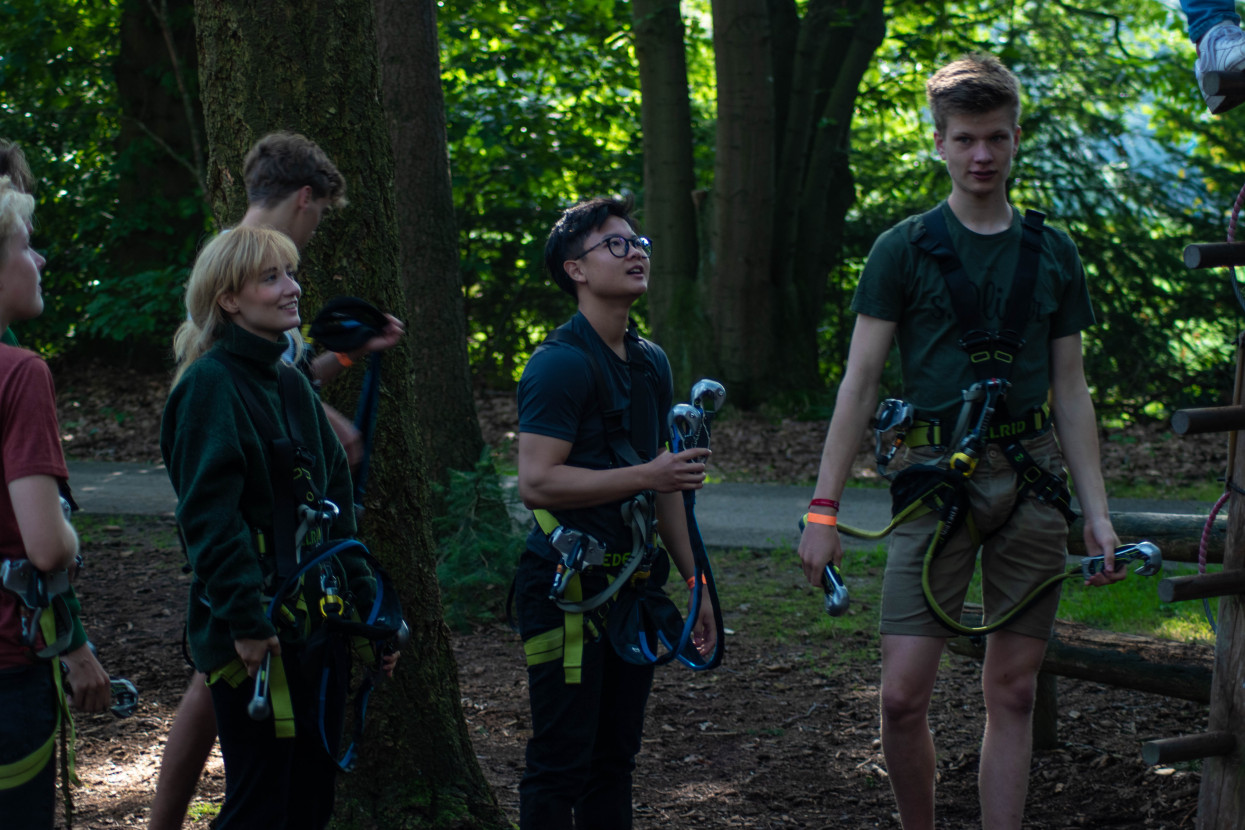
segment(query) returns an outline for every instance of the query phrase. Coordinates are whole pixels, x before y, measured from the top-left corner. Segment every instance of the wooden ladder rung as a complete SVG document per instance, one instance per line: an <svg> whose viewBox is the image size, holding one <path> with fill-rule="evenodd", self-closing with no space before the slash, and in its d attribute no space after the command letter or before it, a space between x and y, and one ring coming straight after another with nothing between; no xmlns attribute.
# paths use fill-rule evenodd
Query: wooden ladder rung
<svg viewBox="0 0 1245 830"><path fill-rule="evenodd" d="M1245 242L1238 243L1221 242L1223 243L1197 243L1188 245L1184 250L1183 257L1185 265L1191 269L1197 269L1232 266L1245 265Z"/></svg>
<svg viewBox="0 0 1245 830"><path fill-rule="evenodd" d="M1200 734L1161 739L1144 743L1142 747L1143 759L1147 765L1166 764L1228 755L1235 749L1236 739L1232 734L1223 732L1211 732Z"/></svg>
<svg viewBox="0 0 1245 830"><path fill-rule="evenodd" d="M1245 92L1245 72L1209 72L1202 77L1201 84L1207 96L1220 95L1228 95Z"/></svg>
<svg viewBox="0 0 1245 830"><path fill-rule="evenodd" d="M1229 571L1168 578L1159 581L1158 594L1161 602L1173 602L1245 594L1245 570L1238 569Z"/></svg>
<svg viewBox="0 0 1245 830"><path fill-rule="evenodd" d="M1171 416L1171 427L1176 434L1185 435L1232 431L1245 429L1245 406L1236 405L1178 410Z"/></svg>

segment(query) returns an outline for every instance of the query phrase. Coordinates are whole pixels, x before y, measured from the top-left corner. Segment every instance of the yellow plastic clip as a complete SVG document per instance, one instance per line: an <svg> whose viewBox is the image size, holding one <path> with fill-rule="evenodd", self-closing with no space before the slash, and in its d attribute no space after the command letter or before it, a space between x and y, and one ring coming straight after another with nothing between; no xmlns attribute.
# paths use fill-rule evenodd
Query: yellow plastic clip
<svg viewBox="0 0 1245 830"><path fill-rule="evenodd" d="M955 452L951 458L949 464L951 470L958 472L966 478L972 475L978 463L978 458L967 453L961 452Z"/></svg>
<svg viewBox="0 0 1245 830"><path fill-rule="evenodd" d="M321 597L319 605L320 611L323 617L336 616L340 616L344 613L345 607L344 602L340 596L336 594L327 594Z"/></svg>

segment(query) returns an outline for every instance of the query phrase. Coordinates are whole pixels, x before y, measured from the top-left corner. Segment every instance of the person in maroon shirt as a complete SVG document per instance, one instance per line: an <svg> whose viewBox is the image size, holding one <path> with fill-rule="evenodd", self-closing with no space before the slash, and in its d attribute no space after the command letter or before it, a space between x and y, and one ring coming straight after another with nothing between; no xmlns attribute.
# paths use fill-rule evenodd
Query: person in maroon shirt
<svg viewBox="0 0 1245 830"><path fill-rule="evenodd" d="M78 552L78 537L62 511L58 485L69 477L60 446L52 379L46 364L31 351L0 344L0 466L5 486L0 489L0 559L28 561L43 574L70 569ZM54 737L62 708L56 686L57 656L40 660L35 651L48 645L40 638L32 645L22 633L31 613L10 590L0 590L0 710L9 714L0 719L0 769L23 762L30 772L0 777L0 812L6 827L49 828L53 826L55 771ZM36 318L43 310L40 275L45 260L30 244L33 199L16 187L9 176L0 176L0 333L12 323ZM86 645L85 633L79 629L59 658L66 668L65 689L68 703L79 710L101 712L109 705L109 679Z"/></svg>

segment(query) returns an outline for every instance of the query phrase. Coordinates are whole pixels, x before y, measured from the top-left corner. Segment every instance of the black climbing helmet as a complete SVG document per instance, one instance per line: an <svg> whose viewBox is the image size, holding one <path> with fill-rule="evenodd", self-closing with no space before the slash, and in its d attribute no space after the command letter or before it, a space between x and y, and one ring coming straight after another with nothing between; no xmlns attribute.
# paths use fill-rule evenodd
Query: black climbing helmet
<svg viewBox="0 0 1245 830"><path fill-rule="evenodd" d="M370 339L381 334L388 322L385 314L367 301L352 296L337 296L327 302L312 322L308 333L316 343L333 352L352 352L361 349Z"/></svg>

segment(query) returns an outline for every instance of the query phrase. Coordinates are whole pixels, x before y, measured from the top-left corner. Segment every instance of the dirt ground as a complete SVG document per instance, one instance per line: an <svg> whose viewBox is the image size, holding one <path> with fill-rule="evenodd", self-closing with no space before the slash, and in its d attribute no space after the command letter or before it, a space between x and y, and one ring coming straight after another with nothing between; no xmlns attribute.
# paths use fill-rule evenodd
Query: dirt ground
<svg viewBox="0 0 1245 830"><path fill-rule="evenodd" d="M655 830L675 824L708 828L898 828L878 736L878 665L875 637L860 635L838 642L808 631L784 647L748 637L738 609L727 609L726 625L744 632L729 637L726 664L704 675L669 667L658 670L635 784L635 817L638 830ZM120 525L93 538L86 551L89 569L80 582L87 625L111 674L129 677L142 691L138 714L123 721L104 715L78 718L78 770L85 787L74 790L76 828L142 828L154 789L162 747L189 674L181 657L182 601L187 587L179 550L167 541L172 527L167 517L126 517ZM1060 747L1033 756L1027 828L1192 828L1200 776L1186 766L1146 768L1139 755L1142 740L1204 730L1205 706L1073 680L1059 679ZM464 713L482 767L506 813L515 818L524 744L529 732L525 677L518 638L501 625L454 637ZM931 722L938 748L938 808L941 828L976 828L978 746L983 725L978 666L964 657L948 657L935 692ZM198 808L223 798L223 769L215 756L200 785ZM745 579L748 574L725 571L720 579ZM207 827L207 817L186 826Z"/></svg>
<svg viewBox="0 0 1245 830"><path fill-rule="evenodd" d="M635 826L641 830L679 825L709 828L898 828L879 739L877 637L860 635L837 641L803 630L782 646L750 637L737 609L727 609L728 655L723 668L702 675L671 667L658 670L635 782ZM163 744L189 674L180 652L186 580L168 517L123 517L119 525L93 535L85 551L88 567L80 583L87 625L111 674L129 677L141 690L142 702L135 717L89 716L78 719L78 772L85 786L74 791L74 826L89 828L144 827ZM1026 827L1043 829L1092 827L1193 828L1200 779L1195 766L1148 768L1139 758L1141 741L1204 730L1206 706L1061 678L1059 682L1060 746L1033 755ZM498 625L455 637L463 708L482 768L508 815L515 818L524 744L530 730L520 644L515 635ZM57 374L66 451L74 456L115 460L152 460L164 379L61 367ZM937 748L939 828L979 828L976 776L983 723L979 667L967 658L950 656L940 674L930 718ZM737 419L715 431L719 475L742 480L803 481L813 478L825 424ZM1108 477L1116 481L1141 475L1182 484L1198 465L1222 467L1222 442L1172 442L1157 428L1103 436ZM481 396L480 407L488 439L498 446L514 425L509 396ZM215 756L202 781L193 814L223 797L223 769ZM725 571L719 579L748 579L749 573ZM207 827L208 818L191 818L187 827Z"/></svg>

